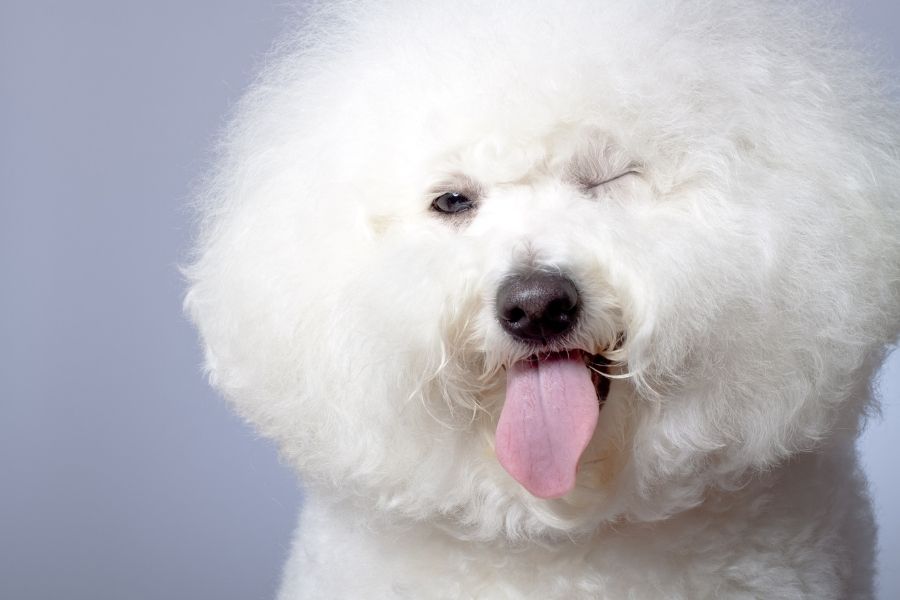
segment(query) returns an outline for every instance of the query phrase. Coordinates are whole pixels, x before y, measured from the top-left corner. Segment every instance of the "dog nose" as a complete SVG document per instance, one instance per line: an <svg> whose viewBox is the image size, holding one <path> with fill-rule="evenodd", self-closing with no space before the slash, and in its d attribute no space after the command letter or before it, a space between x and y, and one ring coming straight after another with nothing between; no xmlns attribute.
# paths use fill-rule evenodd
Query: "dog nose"
<svg viewBox="0 0 900 600"><path fill-rule="evenodd" d="M526 342L546 344L552 342L570 331L577 321L580 306L578 292L572 280L560 274L543 271L535 271L509 278L498 289L496 304L499 321L504 329L515 338Z"/></svg>

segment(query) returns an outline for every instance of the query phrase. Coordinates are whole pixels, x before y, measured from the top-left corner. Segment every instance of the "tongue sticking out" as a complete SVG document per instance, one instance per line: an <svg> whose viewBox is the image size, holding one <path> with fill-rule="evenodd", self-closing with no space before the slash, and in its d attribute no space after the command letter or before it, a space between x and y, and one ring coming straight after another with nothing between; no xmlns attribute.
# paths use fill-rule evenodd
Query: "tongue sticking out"
<svg viewBox="0 0 900 600"><path fill-rule="evenodd" d="M591 438L598 422L599 406L596 390L581 352L575 351L564 354L555 354L539 359L527 359L514 364L508 370L506 400L499 419L495 437L496 453L501 464L519 483L535 496L548 499L561 497L574 488L578 461Z"/></svg>

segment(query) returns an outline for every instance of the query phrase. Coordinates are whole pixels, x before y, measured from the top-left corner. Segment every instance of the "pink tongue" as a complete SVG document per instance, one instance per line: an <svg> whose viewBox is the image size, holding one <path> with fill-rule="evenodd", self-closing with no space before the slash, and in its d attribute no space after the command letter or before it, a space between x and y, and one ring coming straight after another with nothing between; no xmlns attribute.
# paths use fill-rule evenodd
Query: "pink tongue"
<svg viewBox="0 0 900 600"><path fill-rule="evenodd" d="M555 354L541 360L527 359L512 365L508 371L506 400L499 419L495 437L496 453L501 464L515 479L533 495L542 498L559 498L574 489L578 460L591 438L598 422L599 408L598 400L589 370L583 360L581 352L576 351L565 354Z"/></svg>

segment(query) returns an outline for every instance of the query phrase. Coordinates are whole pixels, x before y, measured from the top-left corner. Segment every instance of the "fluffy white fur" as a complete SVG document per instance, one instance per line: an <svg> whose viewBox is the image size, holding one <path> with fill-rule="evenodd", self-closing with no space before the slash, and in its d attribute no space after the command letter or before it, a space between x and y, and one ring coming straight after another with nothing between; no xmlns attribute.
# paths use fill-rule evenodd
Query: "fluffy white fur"
<svg viewBox="0 0 900 600"><path fill-rule="evenodd" d="M764 0L570 0L566 2L332 2L313 10L296 37L289 38L238 108L201 201L202 221L186 305L203 338L211 381L258 430L278 444L309 490L279 598L679 599L726 598L871 598L874 527L853 444L871 401L870 382L900 323L900 127L880 83L820 5ZM576 280L586 307L568 346L604 353L616 361L611 390L573 492L555 501L534 498L499 466L492 446L508 365L535 352L500 329L493 304L499 281L521 266L560 269ZM429 206L445 190L464 191L479 202L465 219L446 218ZM635 173L589 190L591 184L632 169Z"/></svg>

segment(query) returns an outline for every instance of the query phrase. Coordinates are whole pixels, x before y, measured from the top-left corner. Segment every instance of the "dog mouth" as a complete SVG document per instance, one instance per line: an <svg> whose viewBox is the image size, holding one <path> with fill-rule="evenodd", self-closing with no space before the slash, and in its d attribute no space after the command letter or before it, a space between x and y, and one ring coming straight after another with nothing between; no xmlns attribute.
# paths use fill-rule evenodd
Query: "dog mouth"
<svg viewBox="0 0 900 600"><path fill-rule="evenodd" d="M574 489L579 459L592 438L598 422L600 410L608 395L610 386L607 372L610 362L604 356L574 349L558 352L539 353L512 364L507 370L506 399L498 421L495 437L495 449L499 462L512 477L534 496L547 499L559 498Z"/></svg>
<svg viewBox="0 0 900 600"><path fill-rule="evenodd" d="M599 409L602 409L609 394L610 387L609 368L612 362L601 354L591 354L583 353L586 365L591 372L591 378L596 391Z"/></svg>

